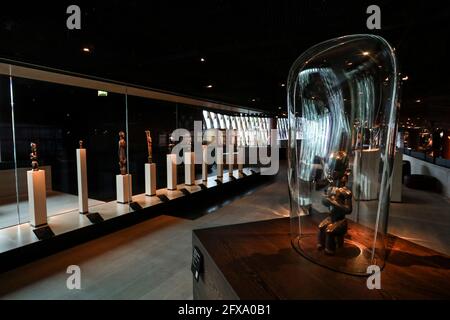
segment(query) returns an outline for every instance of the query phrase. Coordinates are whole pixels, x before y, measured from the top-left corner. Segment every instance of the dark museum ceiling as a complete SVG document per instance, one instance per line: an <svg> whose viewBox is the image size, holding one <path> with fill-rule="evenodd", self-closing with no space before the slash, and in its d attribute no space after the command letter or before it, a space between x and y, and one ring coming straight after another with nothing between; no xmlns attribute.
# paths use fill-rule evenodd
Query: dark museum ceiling
<svg viewBox="0 0 450 320"><path fill-rule="evenodd" d="M286 107L284 81L292 63L304 50L323 40L352 33L366 33L367 5L378 4L382 11L382 30L375 32L385 37L396 49L400 59L402 73L409 76L403 87L403 116L428 113L430 119L450 117L450 82L449 77L450 35L450 2L425 1L417 2L393 1L334 1L322 0L292 1L232 1L216 0L187 2L161 1L111 1L40 1L31 3L18 1L0 3L0 57L18 60L65 70L108 78L175 92L273 111ZM78 4L82 11L82 31L69 31L66 27L66 7L71 4ZM84 47L90 48L90 53L83 52Z"/></svg>

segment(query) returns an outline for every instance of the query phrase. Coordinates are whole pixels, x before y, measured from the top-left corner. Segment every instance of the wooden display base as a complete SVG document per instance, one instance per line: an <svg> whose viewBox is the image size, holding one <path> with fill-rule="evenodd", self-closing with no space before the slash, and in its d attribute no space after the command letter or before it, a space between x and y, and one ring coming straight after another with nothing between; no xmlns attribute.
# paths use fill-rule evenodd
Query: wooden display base
<svg viewBox="0 0 450 320"><path fill-rule="evenodd" d="M243 299L247 300L272 299L405 299L437 299L450 298L450 257L394 236L388 235L388 254L385 266L381 274L381 290L368 290L367 285L367 278L349 275L330 270L308 260L295 251L291 244L290 234L290 218L197 230L193 231L193 246L197 247L204 258L203 269L198 282L193 278L194 292L194 299Z"/></svg>

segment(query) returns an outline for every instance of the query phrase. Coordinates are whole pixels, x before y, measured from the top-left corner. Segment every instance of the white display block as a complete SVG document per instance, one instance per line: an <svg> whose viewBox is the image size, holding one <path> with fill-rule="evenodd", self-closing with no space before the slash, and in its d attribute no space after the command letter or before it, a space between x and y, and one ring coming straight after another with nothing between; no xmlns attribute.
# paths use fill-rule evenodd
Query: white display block
<svg viewBox="0 0 450 320"><path fill-rule="evenodd" d="M222 179L224 170L223 163L223 149L221 148L217 148L216 151L216 155L217 173L217 177Z"/></svg>
<svg viewBox="0 0 450 320"><path fill-rule="evenodd" d="M234 165L233 163L229 163L228 166L228 174L231 178L232 175L233 177Z"/></svg>
<svg viewBox="0 0 450 320"><path fill-rule="evenodd" d="M47 224L47 215L46 194L46 190L45 171L41 170L35 171L31 170L27 172L27 180L28 194L29 210L30 224L34 227L42 226Z"/></svg>
<svg viewBox="0 0 450 320"><path fill-rule="evenodd" d="M240 177L244 176L243 175L243 173L245 158L245 154L243 149L241 148L239 148L238 151L237 159L238 165L238 172Z"/></svg>
<svg viewBox="0 0 450 320"><path fill-rule="evenodd" d="M145 194L148 196L155 196L156 194L156 164L154 163L146 163L145 166Z"/></svg>
<svg viewBox="0 0 450 320"><path fill-rule="evenodd" d="M202 153L203 157L202 166L202 180L203 182L207 182L208 178L208 172L207 155L207 150L208 150L207 146L202 146Z"/></svg>
<svg viewBox="0 0 450 320"><path fill-rule="evenodd" d="M118 175L116 176L117 196L117 202L120 203L124 204L128 203L132 201L132 177L129 173L125 175Z"/></svg>
<svg viewBox="0 0 450 320"><path fill-rule="evenodd" d="M167 189L170 190L176 190L177 188L177 174L176 155L174 154L168 154L167 157Z"/></svg>
<svg viewBox="0 0 450 320"><path fill-rule="evenodd" d="M378 199L378 194L380 186L378 181L379 177L379 169L381 161L381 155L379 149L372 149L370 150L356 151L354 166L354 176L360 177L359 181L354 181L353 188L353 193L356 199L358 199L358 193L359 195L359 200L374 200ZM359 163L358 159L361 158Z"/></svg>
<svg viewBox="0 0 450 320"><path fill-rule="evenodd" d="M78 192L78 197L79 213L85 214L89 212L88 207L88 191L87 170L86 149L76 149L77 166L77 170Z"/></svg>
<svg viewBox="0 0 450 320"><path fill-rule="evenodd" d="M391 201L394 202L402 202L402 179L403 159L403 155L400 151L396 151L394 159L394 164L392 177L391 188Z"/></svg>
<svg viewBox="0 0 450 320"><path fill-rule="evenodd" d="M227 155L228 172L228 176L231 177L233 176L234 166L235 159L234 154L233 152L229 152Z"/></svg>
<svg viewBox="0 0 450 320"><path fill-rule="evenodd" d="M184 153L185 171L185 185L191 186L195 185L195 153L193 152L186 152Z"/></svg>

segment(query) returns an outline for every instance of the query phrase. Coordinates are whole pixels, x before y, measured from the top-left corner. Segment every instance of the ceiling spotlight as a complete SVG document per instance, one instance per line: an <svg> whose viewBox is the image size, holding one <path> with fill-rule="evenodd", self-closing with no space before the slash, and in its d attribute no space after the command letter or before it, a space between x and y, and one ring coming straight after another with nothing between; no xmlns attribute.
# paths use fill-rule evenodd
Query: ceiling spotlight
<svg viewBox="0 0 450 320"><path fill-rule="evenodd" d="M202 62L206 62L206 59L202 57L200 60Z"/></svg>
<svg viewBox="0 0 450 320"><path fill-rule="evenodd" d="M283 83L282 82L281 87L285 87L286 85L287 84Z"/></svg>
<svg viewBox="0 0 450 320"><path fill-rule="evenodd" d="M86 53L90 53L91 52L90 48L86 47L82 48L82 51Z"/></svg>
<svg viewBox="0 0 450 320"><path fill-rule="evenodd" d="M254 98L250 101L255 102L256 102L256 99Z"/></svg>
<svg viewBox="0 0 450 320"><path fill-rule="evenodd" d="M421 103L421 99L417 99L416 102L417 103Z"/></svg>
<svg viewBox="0 0 450 320"><path fill-rule="evenodd" d="M364 51L363 54L364 56L368 56L370 53L368 51Z"/></svg>
<svg viewBox="0 0 450 320"><path fill-rule="evenodd" d="M282 110L282 107L277 108L280 110Z"/></svg>
<svg viewBox="0 0 450 320"><path fill-rule="evenodd" d="M213 85L212 84L208 85L205 87L209 89L213 88Z"/></svg>

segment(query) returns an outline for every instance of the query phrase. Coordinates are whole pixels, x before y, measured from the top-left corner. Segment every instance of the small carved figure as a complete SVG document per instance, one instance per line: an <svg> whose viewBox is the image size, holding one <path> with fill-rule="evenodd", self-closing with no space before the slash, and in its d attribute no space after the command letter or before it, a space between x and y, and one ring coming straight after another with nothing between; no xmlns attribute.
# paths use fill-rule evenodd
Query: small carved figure
<svg viewBox="0 0 450 320"><path fill-rule="evenodd" d="M79 140L79 149L84 149L83 144L83 140Z"/></svg>
<svg viewBox="0 0 450 320"><path fill-rule="evenodd" d="M348 180L349 171L348 168L348 158L346 152L341 151L332 153L328 161L328 167L329 169L327 177L331 184L321 202L330 210L330 215L319 224L318 245L318 249L325 249L325 253L331 255L335 254L336 250L344 245L344 238L347 232L348 226L345 216L352 212L352 192L345 186Z"/></svg>
<svg viewBox="0 0 450 320"><path fill-rule="evenodd" d="M34 171L38 171L39 169L38 161L37 148L37 144L32 142L30 145L31 149L30 157L32 169Z"/></svg>
<svg viewBox="0 0 450 320"><path fill-rule="evenodd" d="M120 172L123 176L127 174L127 163L126 150L126 146L125 133L122 131L120 131L119 134L118 152L119 160Z"/></svg>
<svg viewBox="0 0 450 320"><path fill-rule="evenodd" d="M147 140L148 156L148 163L152 164L152 141L151 134L149 130L147 130L145 131Z"/></svg>

